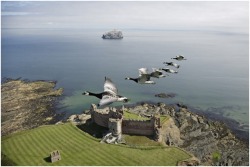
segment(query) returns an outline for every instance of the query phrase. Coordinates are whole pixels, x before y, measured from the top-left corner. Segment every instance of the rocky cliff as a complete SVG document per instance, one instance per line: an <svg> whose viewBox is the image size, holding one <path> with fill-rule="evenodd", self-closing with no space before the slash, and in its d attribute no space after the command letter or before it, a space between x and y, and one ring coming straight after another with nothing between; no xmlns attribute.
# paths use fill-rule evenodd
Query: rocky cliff
<svg viewBox="0 0 250 167"><path fill-rule="evenodd" d="M168 106L162 103L157 104L150 104L144 103L144 104L135 106L128 109L132 112L142 115L148 115L152 114L157 113L170 116L170 119L163 125L162 129L162 133L165 144L175 146L182 148L191 153L200 160L200 165L217 165L230 166L234 165L241 166L249 166L249 149L248 144L243 141L239 140L224 123L215 121L209 120L203 116L194 113L185 108L180 108L182 107L176 109L172 106Z"/></svg>

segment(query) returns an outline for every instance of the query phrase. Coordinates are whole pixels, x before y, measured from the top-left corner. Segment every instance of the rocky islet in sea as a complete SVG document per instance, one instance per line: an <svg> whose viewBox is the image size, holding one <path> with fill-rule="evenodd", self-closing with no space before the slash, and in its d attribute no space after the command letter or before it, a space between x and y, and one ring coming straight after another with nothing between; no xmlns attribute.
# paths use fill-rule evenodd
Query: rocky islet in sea
<svg viewBox="0 0 250 167"><path fill-rule="evenodd" d="M116 30L112 30L112 31L107 32L102 35L102 38L105 39L122 39L123 37L123 35L121 31Z"/></svg>

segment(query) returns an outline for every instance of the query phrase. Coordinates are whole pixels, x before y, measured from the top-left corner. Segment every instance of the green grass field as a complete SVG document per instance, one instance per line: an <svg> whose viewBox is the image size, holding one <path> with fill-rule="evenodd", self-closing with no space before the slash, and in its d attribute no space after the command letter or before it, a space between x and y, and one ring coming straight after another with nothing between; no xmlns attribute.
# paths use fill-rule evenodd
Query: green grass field
<svg viewBox="0 0 250 167"><path fill-rule="evenodd" d="M129 112L130 111L124 111L124 115L123 113L124 119L142 120L150 120L150 118L142 117L137 114ZM161 125L167 121L169 117L167 116L165 116L161 115L160 118Z"/></svg>
<svg viewBox="0 0 250 167"><path fill-rule="evenodd" d="M180 149L172 147L155 146L147 147L146 146L135 148L131 148L125 145L100 144L99 140L80 130L74 125L68 123L61 125L55 125L43 126L38 128L7 136L2 137L2 152L8 159L12 160L15 164L25 166L32 166L37 165L42 166L46 165L81 166L130 166L134 165L145 166L172 166L176 165L178 161L186 159L190 157L190 155ZM59 150L63 159L52 164L49 160L50 151Z"/></svg>
<svg viewBox="0 0 250 167"><path fill-rule="evenodd" d="M123 115L124 119L128 119L139 120L150 120L150 118L148 118L142 117L134 113L131 113L127 111L124 111Z"/></svg>

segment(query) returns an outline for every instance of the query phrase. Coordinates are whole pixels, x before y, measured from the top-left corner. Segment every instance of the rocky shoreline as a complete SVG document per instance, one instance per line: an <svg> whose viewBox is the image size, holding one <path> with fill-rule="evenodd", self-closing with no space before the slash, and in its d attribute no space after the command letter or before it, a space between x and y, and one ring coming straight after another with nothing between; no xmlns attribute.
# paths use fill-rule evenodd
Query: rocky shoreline
<svg viewBox="0 0 250 167"><path fill-rule="evenodd" d="M57 122L58 116L55 112L55 108L57 100L63 93L63 88L55 89L56 83L55 81L34 81L15 79L5 79L1 86L1 103L2 101L1 110L1 132L2 136L17 132L28 129L34 128L45 124L49 124Z"/></svg>

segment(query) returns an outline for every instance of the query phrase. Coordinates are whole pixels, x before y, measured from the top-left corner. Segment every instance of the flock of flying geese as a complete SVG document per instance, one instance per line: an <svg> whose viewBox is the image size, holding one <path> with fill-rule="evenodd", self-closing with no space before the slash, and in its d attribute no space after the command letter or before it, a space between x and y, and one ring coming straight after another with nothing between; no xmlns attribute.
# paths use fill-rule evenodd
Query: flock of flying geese
<svg viewBox="0 0 250 167"><path fill-rule="evenodd" d="M123 102L125 103L129 101L130 100L126 97L119 95L118 96L118 91L114 83L109 78L105 77L104 87L104 91L100 93L94 93L87 91L84 92L83 95L92 96L94 96L100 99L100 101L97 106L101 106L108 105L114 102ZM150 80L151 77L156 78L162 78L167 76L162 73L164 73L163 71L167 72L168 73L173 73L175 74L179 72L169 68L162 68L156 69L158 68L152 68L153 70L153 72L149 73L148 72L147 68L140 68L139 71L139 77L135 78L128 77L124 79L127 80L131 80L137 83L142 84L154 84L156 83L152 80ZM176 68L178 68L181 66L173 62L163 62L163 64L165 64L168 66L172 66ZM177 56L173 58L171 58L179 61L183 60L187 60L184 56L180 55Z"/></svg>

